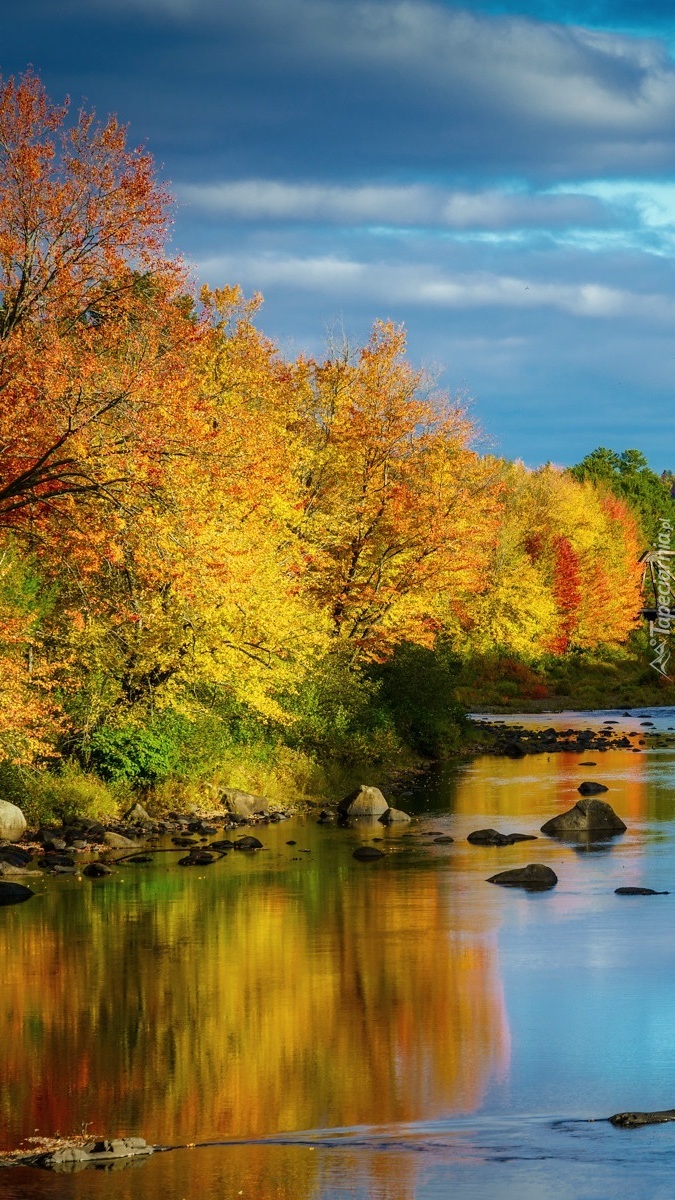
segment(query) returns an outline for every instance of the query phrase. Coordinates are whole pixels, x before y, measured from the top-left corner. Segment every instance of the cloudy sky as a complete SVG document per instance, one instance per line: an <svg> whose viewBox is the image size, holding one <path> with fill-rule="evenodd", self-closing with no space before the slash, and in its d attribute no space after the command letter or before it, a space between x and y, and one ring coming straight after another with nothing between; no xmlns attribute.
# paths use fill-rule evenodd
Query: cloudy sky
<svg viewBox="0 0 675 1200"><path fill-rule="evenodd" d="M494 451L529 462L573 463L598 445L642 448L655 469L675 468L675 279L675 20L661 0L503 1L456 5L439 0L58 0L16 0L3 11L0 64L4 76L35 66L55 100L65 95L129 122L133 142L145 141L178 200L174 239L200 280L216 285L235 282L266 297L261 322L286 353L321 352L330 329L341 328L358 345L378 316L406 324L411 359L438 371L444 387L473 397L473 414Z"/></svg>

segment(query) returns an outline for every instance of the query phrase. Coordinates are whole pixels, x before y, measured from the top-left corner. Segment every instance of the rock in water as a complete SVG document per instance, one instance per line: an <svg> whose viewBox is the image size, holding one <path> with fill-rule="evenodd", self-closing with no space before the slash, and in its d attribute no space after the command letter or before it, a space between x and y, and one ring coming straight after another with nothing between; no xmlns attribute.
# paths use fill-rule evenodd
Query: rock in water
<svg viewBox="0 0 675 1200"><path fill-rule="evenodd" d="M558 878L551 868L541 864L530 864L525 867L501 872L491 877L487 881L501 886L512 887L520 887L530 890L545 890L551 888L557 884Z"/></svg>
<svg viewBox="0 0 675 1200"><path fill-rule="evenodd" d="M72 1169L81 1166L111 1163L117 1160L142 1155L149 1155L153 1153L154 1147L146 1143L144 1139L131 1137L116 1139L104 1139L89 1142L83 1145L67 1145L28 1159L33 1165L54 1170Z"/></svg>
<svg viewBox="0 0 675 1200"><path fill-rule="evenodd" d="M21 809L8 801L0 800L0 839L12 842L18 841L27 828L27 822Z"/></svg>
<svg viewBox="0 0 675 1200"><path fill-rule="evenodd" d="M361 817L361 816L378 818L384 815L390 807L378 787L367 785L361 785L360 787L343 798L338 805L339 812L349 817Z"/></svg>
<svg viewBox="0 0 675 1200"><path fill-rule="evenodd" d="M373 860L385 857L384 852L373 846L359 846L353 853L352 857L359 861L366 861Z"/></svg>
<svg viewBox="0 0 675 1200"><path fill-rule="evenodd" d="M517 833L503 834L491 828L471 832L466 839L469 843L478 845L499 846L511 845L521 841L530 840L537 840L536 835L529 835Z"/></svg>
<svg viewBox="0 0 675 1200"><path fill-rule="evenodd" d="M410 815L403 811L396 808L388 807L384 813L378 818L381 823L385 824L402 823L406 823L411 821Z"/></svg>
<svg viewBox="0 0 675 1200"><path fill-rule="evenodd" d="M624 832L627 827L607 802L591 798L581 800L571 809L547 821L541 828L542 833L553 836L562 835L584 831L607 835Z"/></svg>
<svg viewBox="0 0 675 1200"><path fill-rule="evenodd" d="M625 886L627 887L619 887L615 889L615 894L620 895L638 895L642 896L651 895L666 895L671 894L667 891L657 891L650 888Z"/></svg>
<svg viewBox="0 0 675 1200"><path fill-rule="evenodd" d="M198 849L190 852L190 854L178 860L180 865L185 866L193 866L197 867L209 865L216 861L216 856L205 850Z"/></svg>
<svg viewBox="0 0 675 1200"><path fill-rule="evenodd" d="M130 849L137 848L138 843L124 836L113 831L106 831L104 835L104 843L114 849Z"/></svg>
<svg viewBox="0 0 675 1200"><path fill-rule="evenodd" d="M608 791L609 790L607 786L593 781L584 781L579 786L577 790L584 796L597 795Z"/></svg>
<svg viewBox="0 0 675 1200"><path fill-rule="evenodd" d="M675 1109L663 1110L639 1112L624 1112L616 1114L608 1118L609 1122L619 1128L634 1128L656 1123L663 1123L675 1121Z"/></svg>
<svg viewBox="0 0 675 1200"><path fill-rule="evenodd" d="M32 897L34 893L30 888L19 884L0 881L0 906L15 904L24 902Z"/></svg>
<svg viewBox="0 0 675 1200"><path fill-rule="evenodd" d="M233 845L233 850L246 851L255 850L263 848L262 842L254 836L245 836L236 840Z"/></svg>

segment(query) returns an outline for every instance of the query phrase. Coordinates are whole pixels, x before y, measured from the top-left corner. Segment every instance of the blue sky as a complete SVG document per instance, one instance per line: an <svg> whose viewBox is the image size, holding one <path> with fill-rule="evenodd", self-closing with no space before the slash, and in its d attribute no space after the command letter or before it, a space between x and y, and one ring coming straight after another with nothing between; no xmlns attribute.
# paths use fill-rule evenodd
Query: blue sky
<svg viewBox="0 0 675 1200"><path fill-rule="evenodd" d="M3 13L1 69L4 76L35 66L55 100L65 94L129 123L133 142L145 141L178 200L174 240L201 282L237 283L266 297L260 323L286 353L321 353L331 329L343 329L354 345L365 339L375 318L390 318L407 326L410 357L435 372L446 389L469 396L488 449L529 462L573 463L598 445L643 448L655 469L675 468L675 19L664 4L623 2L558 5L551 0L457 5L433 0L61 0L21 0Z"/></svg>

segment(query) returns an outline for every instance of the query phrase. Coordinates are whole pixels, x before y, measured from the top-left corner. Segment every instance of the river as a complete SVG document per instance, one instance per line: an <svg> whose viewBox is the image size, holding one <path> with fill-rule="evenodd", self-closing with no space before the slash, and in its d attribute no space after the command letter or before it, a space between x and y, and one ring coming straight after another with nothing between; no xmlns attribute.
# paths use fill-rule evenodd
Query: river
<svg viewBox="0 0 675 1200"><path fill-rule="evenodd" d="M223 1141L227 1145L172 1151L120 1170L58 1175L24 1167L1 1172L0 1194L10 1200L132 1200L235 1200L438 1200L451 1196L508 1200L671 1200L675 1124L621 1131L598 1119L622 1110L675 1107L675 744L659 732L675 726L675 709L641 709L629 717L607 712L516 718L540 726L599 726L607 715L644 737L643 720L653 720L656 733L641 750L543 754L516 760L487 756L439 768L396 802L416 816L411 826L337 828L306 817L264 827L256 854L233 853L206 869L180 869L173 855L158 854L152 866L128 866L106 880L47 879L35 881L36 896L24 905L0 908L0 1149L36 1134L139 1135L159 1144ZM467 844L467 833L484 826L537 834L545 819L575 804L579 782L590 777L609 786L606 798L628 825L627 833L600 845L539 840L498 848ZM547 863L559 876L557 888L541 894L498 888L485 881L493 872L530 862ZM386 858L368 864L351 858L356 845L381 836ZM621 897L613 889L628 884L672 891L669 896ZM450 834L454 844L432 840Z"/></svg>

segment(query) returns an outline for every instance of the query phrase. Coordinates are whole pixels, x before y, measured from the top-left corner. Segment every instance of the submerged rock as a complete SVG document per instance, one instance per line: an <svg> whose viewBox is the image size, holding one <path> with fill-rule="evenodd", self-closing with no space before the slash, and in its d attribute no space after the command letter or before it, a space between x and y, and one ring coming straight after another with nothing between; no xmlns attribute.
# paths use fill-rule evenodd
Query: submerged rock
<svg viewBox="0 0 675 1200"><path fill-rule="evenodd" d="M379 818L387 812L389 806L381 791L376 787L362 784L359 788L350 793L341 800L338 805L339 812L351 818L364 816Z"/></svg>
<svg viewBox="0 0 675 1200"><path fill-rule="evenodd" d="M385 857L385 853L374 846L359 846L353 853L352 857L357 860L362 861L374 860Z"/></svg>
<svg viewBox="0 0 675 1200"><path fill-rule="evenodd" d="M193 851L188 855L178 860L180 865L185 866L203 866L212 864L216 860L214 855L202 850Z"/></svg>
<svg viewBox="0 0 675 1200"><path fill-rule="evenodd" d="M131 1138L91 1140L83 1145L67 1145L27 1159L33 1165L49 1169L75 1169L79 1166L94 1165L102 1163L112 1163L116 1160L143 1155L153 1154L154 1147L146 1143L143 1138Z"/></svg>
<svg viewBox="0 0 675 1200"><path fill-rule="evenodd" d="M553 836L579 832L595 832L606 835L624 832L627 827L607 802L591 798L579 800L573 808L547 821L541 828L542 833Z"/></svg>
<svg viewBox="0 0 675 1200"><path fill-rule="evenodd" d="M29 887L20 884L0 881L0 906L15 904L25 902L35 894Z"/></svg>
<svg viewBox="0 0 675 1200"><path fill-rule="evenodd" d="M97 878L107 876L113 873L111 868L105 864L100 862L91 862L84 867L82 874L90 878Z"/></svg>
<svg viewBox="0 0 675 1200"><path fill-rule="evenodd" d="M12 842L18 841L27 828L27 820L19 807L7 801L0 800L0 839Z"/></svg>
<svg viewBox="0 0 675 1200"><path fill-rule="evenodd" d="M537 840L536 835L530 835L515 833L503 834L494 829L489 828L475 831L468 835L467 841L472 844L478 845L499 846L510 845L527 840Z"/></svg>
<svg viewBox="0 0 675 1200"><path fill-rule="evenodd" d="M530 864L525 867L504 871L490 877L487 881L501 886L512 887L520 887L530 890L548 890L557 884L558 878L552 869L542 864Z"/></svg>
<svg viewBox="0 0 675 1200"><path fill-rule="evenodd" d="M651 895L669 895L669 891L657 891L650 888L625 886L627 887L620 887L615 889L615 894L620 895L638 895L642 896Z"/></svg>
<svg viewBox="0 0 675 1200"><path fill-rule="evenodd" d="M624 1112L615 1114L607 1119L615 1126L622 1128L634 1128L655 1123L663 1123L675 1121L675 1109L662 1110L639 1112Z"/></svg>

